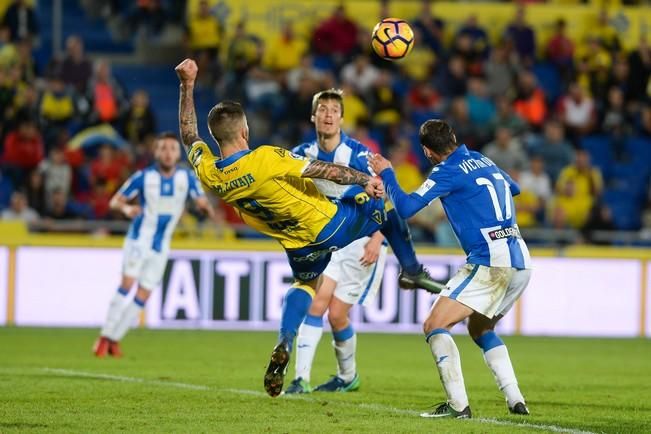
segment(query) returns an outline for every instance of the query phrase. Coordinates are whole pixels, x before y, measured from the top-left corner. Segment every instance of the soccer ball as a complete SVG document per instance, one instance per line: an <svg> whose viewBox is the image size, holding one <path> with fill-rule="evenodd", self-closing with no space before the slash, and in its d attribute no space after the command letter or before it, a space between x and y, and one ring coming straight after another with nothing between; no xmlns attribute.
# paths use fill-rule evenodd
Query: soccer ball
<svg viewBox="0 0 651 434"><path fill-rule="evenodd" d="M414 44L414 36L413 31L407 22L403 20L395 18L386 18L377 23L372 32L372 38L371 45L376 54L381 57L388 60L394 60L401 59L408 55L412 49Z"/></svg>

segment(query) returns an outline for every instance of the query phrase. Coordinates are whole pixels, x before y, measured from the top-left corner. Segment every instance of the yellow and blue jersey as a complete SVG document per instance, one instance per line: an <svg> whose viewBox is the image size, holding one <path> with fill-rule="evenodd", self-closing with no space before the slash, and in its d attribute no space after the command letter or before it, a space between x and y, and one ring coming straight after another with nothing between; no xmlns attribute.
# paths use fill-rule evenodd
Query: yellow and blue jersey
<svg viewBox="0 0 651 434"><path fill-rule="evenodd" d="M319 191L311 179L301 177L310 160L292 153L282 148L271 146L263 146L253 150L240 151L224 159L215 156L206 143L199 141L193 144L189 153L189 158L200 181L222 199L233 206L239 211L244 222L260 232L279 241L285 249L299 249L316 241L320 232L334 219L338 207Z"/></svg>

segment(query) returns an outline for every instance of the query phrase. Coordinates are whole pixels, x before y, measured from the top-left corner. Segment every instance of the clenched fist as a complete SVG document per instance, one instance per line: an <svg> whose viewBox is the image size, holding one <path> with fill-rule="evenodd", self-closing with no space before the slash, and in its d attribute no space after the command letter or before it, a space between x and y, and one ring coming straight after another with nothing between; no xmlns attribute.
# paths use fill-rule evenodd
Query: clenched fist
<svg viewBox="0 0 651 434"><path fill-rule="evenodd" d="M175 70L182 84L188 84L192 85L195 81L197 76L198 71L198 67L196 63L193 59L187 59L183 60L180 64L175 67Z"/></svg>

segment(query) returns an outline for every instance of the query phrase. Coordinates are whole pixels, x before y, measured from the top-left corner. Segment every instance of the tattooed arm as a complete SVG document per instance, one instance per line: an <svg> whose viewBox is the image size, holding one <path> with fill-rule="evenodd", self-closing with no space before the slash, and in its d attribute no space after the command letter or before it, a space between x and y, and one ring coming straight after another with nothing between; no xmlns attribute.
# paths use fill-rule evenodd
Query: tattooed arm
<svg viewBox="0 0 651 434"><path fill-rule="evenodd" d="M384 193L384 188L381 180L345 166L314 160L307 166L302 175L303 177L310 178L325 179L343 185L359 185L363 187L368 195L375 198L383 197Z"/></svg>
<svg viewBox="0 0 651 434"><path fill-rule="evenodd" d="M369 175L363 173L345 166L315 160L310 162L310 163L304 171L302 177L314 178L330 180L338 184L347 185L358 185L365 187L369 182L371 178Z"/></svg>
<svg viewBox="0 0 651 434"><path fill-rule="evenodd" d="M178 65L175 70L181 82L180 89L179 112L179 119L181 138L186 153L190 152L190 147L197 141L201 140L198 134L196 113L194 105L193 94L194 85L198 69L197 65L193 59L186 59Z"/></svg>

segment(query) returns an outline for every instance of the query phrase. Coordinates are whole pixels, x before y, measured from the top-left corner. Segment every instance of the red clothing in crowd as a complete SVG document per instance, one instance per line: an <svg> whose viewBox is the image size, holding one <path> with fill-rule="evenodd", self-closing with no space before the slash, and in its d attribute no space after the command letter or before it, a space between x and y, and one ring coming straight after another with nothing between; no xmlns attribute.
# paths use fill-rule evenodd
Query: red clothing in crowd
<svg viewBox="0 0 651 434"><path fill-rule="evenodd" d="M357 44L357 27L354 22L345 17L332 16L320 24L315 30L313 37L314 46L318 54L341 54L346 55L350 54Z"/></svg>
<svg viewBox="0 0 651 434"><path fill-rule="evenodd" d="M30 138L22 137L18 131L13 131L6 136L4 144L4 152L3 159L4 163L9 164L24 169L31 169L37 166L44 157L44 145L40 134Z"/></svg>

